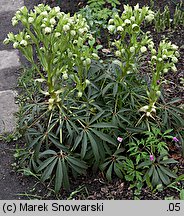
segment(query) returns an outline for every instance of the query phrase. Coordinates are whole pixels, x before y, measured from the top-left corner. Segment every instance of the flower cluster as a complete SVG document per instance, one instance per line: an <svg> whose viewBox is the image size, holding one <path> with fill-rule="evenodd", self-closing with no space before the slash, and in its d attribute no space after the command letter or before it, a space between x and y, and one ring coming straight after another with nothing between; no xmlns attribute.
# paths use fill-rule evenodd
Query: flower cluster
<svg viewBox="0 0 184 216"><path fill-rule="evenodd" d="M122 65L126 65L125 67L121 67L122 71L122 76L120 80L127 74L134 72L136 68L134 63L136 62L137 56L140 56L145 55L146 51L147 53L147 48L148 44L152 42L152 38L151 40L149 33L143 34L140 28L141 24L145 21L151 21L154 17L154 12L149 9L149 7L147 7L139 8L139 7L138 3L135 7L132 7L128 5L124 5L124 10L121 16L119 14L115 14L113 18L109 20L109 24L108 29L110 33L114 34L118 34L118 39L114 41L112 45L115 46L116 51L115 52L115 56L122 61ZM130 40L126 40L127 35L129 36Z"/></svg>
<svg viewBox="0 0 184 216"><path fill-rule="evenodd" d="M151 62L152 66L158 64L159 64L163 67L161 67L163 73L167 73L170 68L174 73L175 71L176 73L177 69L175 65L178 61L179 54L178 50L178 46L174 45L176 44L171 44L171 42L168 42L164 40L162 42L161 40L159 47L157 52L155 48L154 50L154 44L155 43L151 42L148 47L151 51L152 56L151 59L150 64Z"/></svg>
<svg viewBox="0 0 184 216"><path fill-rule="evenodd" d="M140 26L143 21L146 21L151 22L154 18L154 12L147 7L139 8L139 4L137 4L134 8L128 5L124 5L124 10L121 16L120 16L117 14L114 15L114 18L109 20L108 31L109 29L110 33L116 33L116 32L120 33L129 32L127 33L134 32L139 32L140 30Z"/></svg>
<svg viewBox="0 0 184 216"><path fill-rule="evenodd" d="M18 34L9 33L7 38L3 41L6 43L12 42L14 48L20 49L28 60L34 63L33 57L33 45L36 49L37 57L41 64L42 70L48 72L48 82L50 86L49 88L50 95L53 91L54 88L57 91L55 84L60 76L63 80L67 80L70 74L74 73L74 67L78 70L78 81L75 89L79 92L83 91L86 85L83 70L89 69L92 59L98 59L97 49L88 45L94 40L93 36L89 32L89 27L85 18L84 18L79 14L70 15L60 11L60 7L56 7L52 8L48 5L40 4L36 6L30 12L25 6L19 9L12 19L12 24L15 25L20 22L24 25L24 30ZM40 71L41 78L43 78Z"/></svg>

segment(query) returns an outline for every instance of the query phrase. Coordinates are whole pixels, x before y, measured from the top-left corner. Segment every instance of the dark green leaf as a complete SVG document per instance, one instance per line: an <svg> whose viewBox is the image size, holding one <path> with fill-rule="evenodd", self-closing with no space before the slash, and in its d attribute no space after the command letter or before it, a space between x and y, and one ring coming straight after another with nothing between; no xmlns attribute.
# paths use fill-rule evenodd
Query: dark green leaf
<svg viewBox="0 0 184 216"><path fill-rule="evenodd" d="M88 137L90 141L94 156L95 156L96 161L99 161L100 159L98 147L98 145L93 134L88 132L87 133Z"/></svg>
<svg viewBox="0 0 184 216"><path fill-rule="evenodd" d="M172 178L177 178L177 175L169 170L169 169L161 165L159 165L159 167L162 171L163 172L167 175Z"/></svg>
<svg viewBox="0 0 184 216"><path fill-rule="evenodd" d="M81 141L83 137L84 133L83 131L76 137L72 150L75 150L77 148Z"/></svg>
<svg viewBox="0 0 184 216"><path fill-rule="evenodd" d="M108 83L102 91L102 95L104 96L107 91L112 87L114 83Z"/></svg>
<svg viewBox="0 0 184 216"><path fill-rule="evenodd" d="M180 200L184 200L184 190L183 188L180 192Z"/></svg>
<svg viewBox="0 0 184 216"><path fill-rule="evenodd" d="M43 156L50 155L57 155L57 153L55 151L51 150L47 150L45 151L41 153L40 152L39 158L42 158Z"/></svg>
<svg viewBox="0 0 184 216"><path fill-rule="evenodd" d="M63 179L63 175L62 166L61 160L59 157L56 171L55 184L55 192L58 193L61 187Z"/></svg>
<svg viewBox="0 0 184 216"><path fill-rule="evenodd" d="M93 130L93 134L94 133L101 139L107 142L116 146L117 144L114 139L113 139L108 135L104 133L103 133L100 131L98 131L94 129L90 129L92 132Z"/></svg>
<svg viewBox="0 0 184 216"><path fill-rule="evenodd" d="M111 162L111 158L108 159L110 160L100 165L100 170L104 171Z"/></svg>
<svg viewBox="0 0 184 216"><path fill-rule="evenodd" d="M159 177L157 171L155 167L153 167L152 181L152 184L155 186L159 184Z"/></svg>
<svg viewBox="0 0 184 216"><path fill-rule="evenodd" d="M105 111L103 111L105 110L101 111L93 117L89 123L89 125L90 125L97 120L103 115Z"/></svg>
<svg viewBox="0 0 184 216"><path fill-rule="evenodd" d="M42 139L43 135L42 135L38 137L33 140L30 144L29 146L28 144L28 147L29 149L38 144L40 139Z"/></svg>
<svg viewBox="0 0 184 216"><path fill-rule="evenodd" d="M43 182L48 179L51 175L55 166L58 159L56 157L49 165L45 170L41 177L41 181L43 181Z"/></svg>
<svg viewBox="0 0 184 216"><path fill-rule="evenodd" d="M57 157L53 156L48 158L44 161L43 161L41 165L39 166L37 171L39 172L49 165L49 164Z"/></svg>
<svg viewBox="0 0 184 216"><path fill-rule="evenodd" d="M160 164L169 164L178 163L178 161L177 161L172 158L171 158L169 159L168 159L160 161Z"/></svg>
<svg viewBox="0 0 184 216"><path fill-rule="evenodd" d="M108 169L106 173L106 178L110 181L112 181L112 174L113 168L113 164L112 162Z"/></svg>
<svg viewBox="0 0 184 216"><path fill-rule="evenodd" d="M76 166L80 167L82 169L86 170L88 166L87 166L85 162L78 159L74 157L70 156L69 155L66 159L67 161L71 161L69 162L73 164Z"/></svg>
<svg viewBox="0 0 184 216"><path fill-rule="evenodd" d="M88 144L87 135L85 131L84 134L82 141L81 155L82 160L85 156Z"/></svg>
<svg viewBox="0 0 184 216"><path fill-rule="evenodd" d="M121 169L119 169L119 165L116 163L114 163L114 171L119 178L123 179L124 177L121 171Z"/></svg>
<svg viewBox="0 0 184 216"><path fill-rule="evenodd" d="M168 185L170 182L170 180L168 176L163 172L158 168L160 167L157 167L157 170L160 178L162 182L166 185Z"/></svg>
<svg viewBox="0 0 184 216"><path fill-rule="evenodd" d="M149 160L147 161L145 161L141 163L137 166L138 169L142 167L149 166L153 163Z"/></svg>
<svg viewBox="0 0 184 216"><path fill-rule="evenodd" d="M70 186L69 183L68 171L66 166L65 161L66 160L62 159L62 163L63 177L63 185L65 189L69 189Z"/></svg>
<svg viewBox="0 0 184 216"><path fill-rule="evenodd" d="M101 122L103 123L97 123L90 126L90 127L95 128L118 128L118 127L109 123Z"/></svg>

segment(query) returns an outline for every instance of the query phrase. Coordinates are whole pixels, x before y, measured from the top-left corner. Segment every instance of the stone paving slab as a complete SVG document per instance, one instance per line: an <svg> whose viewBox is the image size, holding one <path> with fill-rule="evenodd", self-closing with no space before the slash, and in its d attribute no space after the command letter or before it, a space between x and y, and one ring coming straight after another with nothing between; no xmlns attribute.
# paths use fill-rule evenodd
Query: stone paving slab
<svg viewBox="0 0 184 216"><path fill-rule="evenodd" d="M4 39L6 38L8 33L10 32L14 32L12 33L17 34L22 28L21 24L19 23L18 25L14 26L12 26L11 20L15 13L14 11L10 11L10 12L7 13L7 12L0 13L0 30L1 28L0 37L0 50L7 50L12 49L12 45L11 43L9 44L3 44ZM0 6L1 8L1 4ZM1 0L0 1L1 3Z"/></svg>
<svg viewBox="0 0 184 216"><path fill-rule="evenodd" d="M24 0L0 0L0 6L1 4L0 8L0 12L4 12L7 11L7 12L11 11L15 11L24 5Z"/></svg>
<svg viewBox="0 0 184 216"><path fill-rule="evenodd" d="M21 66L21 64L19 60L19 58L18 51L16 50L6 51L8 50L2 50L4 51L0 51L0 70L2 70L8 68L16 67L16 68Z"/></svg>
<svg viewBox="0 0 184 216"><path fill-rule="evenodd" d="M9 133L13 132L16 126L16 120L14 114L14 113L18 111L18 106L19 105L15 104L15 100L16 92L11 90L6 90L8 91L0 91L0 134L5 133Z"/></svg>
<svg viewBox="0 0 184 216"><path fill-rule="evenodd" d="M17 85L17 80L20 74L20 70L16 68L11 68L13 69L8 69L0 70L0 91L8 90L11 89L15 89Z"/></svg>

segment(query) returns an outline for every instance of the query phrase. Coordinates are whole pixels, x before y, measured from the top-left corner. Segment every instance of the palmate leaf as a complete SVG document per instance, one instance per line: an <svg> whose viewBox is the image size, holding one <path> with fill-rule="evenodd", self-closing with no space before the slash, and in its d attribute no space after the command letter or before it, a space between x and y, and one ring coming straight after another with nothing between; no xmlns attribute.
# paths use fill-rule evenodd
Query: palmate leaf
<svg viewBox="0 0 184 216"><path fill-rule="evenodd" d="M63 174L62 165L61 158L58 159L58 160L56 172L55 181L55 192L58 193L62 185L63 179Z"/></svg>

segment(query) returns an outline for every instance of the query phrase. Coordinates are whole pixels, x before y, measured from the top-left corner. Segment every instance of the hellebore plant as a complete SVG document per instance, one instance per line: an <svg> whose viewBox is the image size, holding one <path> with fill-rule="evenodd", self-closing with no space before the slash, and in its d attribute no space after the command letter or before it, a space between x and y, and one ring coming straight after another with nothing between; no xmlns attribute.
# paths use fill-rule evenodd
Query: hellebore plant
<svg viewBox="0 0 184 216"><path fill-rule="evenodd" d="M92 47L85 45L89 42L93 40L93 36L88 33L89 28L85 19L80 14L72 16L63 12L61 12L59 7L50 8L47 4L47 6L40 4L29 12L26 7L23 7L17 11L15 15L12 19L12 24L15 25L20 21L24 25L24 30L18 34L9 33L4 42L6 43L13 42L13 47L19 49L27 59L36 69L40 77L40 79L35 80L41 83L41 82L45 82L48 88L40 91L51 98L49 100L49 110L61 100L59 95L65 91L72 93L76 90L78 91L78 97L82 96L84 90L89 83L87 79L87 71L89 68L91 63L91 59L99 59L96 50ZM69 78L75 83L75 87L67 85L68 86L60 85ZM33 50L36 49L36 59L33 57ZM40 65L37 65L39 61Z"/></svg>
<svg viewBox="0 0 184 216"><path fill-rule="evenodd" d="M131 6L125 5L124 6L124 11L120 17L119 14L115 14L113 19L110 19L108 29L111 34L117 34L119 35L119 39L114 41L113 44L116 48L115 55L118 59L120 61L119 64L120 68L121 66L122 73L117 79L122 81L123 79L127 74L135 72L136 68L135 67L135 63L137 62L137 58L147 51L147 47L146 47L150 42L151 40L148 35L143 33L141 30L140 25L145 21L150 22L153 20L154 16L154 12L148 9L150 8L146 7L140 8L139 7L138 3L134 8L134 10ZM126 39L128 35L129 39Z"/></svg>
<svg viewBox="0 0 184 216"><path fill-rule="evenodd" d="M149 105L145 105L138 110L145 113L142 117L145 115L148 117L153 117L152 114L156 113L156 109L155 105L161 93L160 90L163 75L169 71L169 68L175 72L177 69L175 65L178 61L177 57L179 56L178 47L170 42L161 41L157 52L154 48L154 44L150 35L148 31L145 35L145 33L141 31L140 25L145 22L152 22L154 18L154 12L147 7L139 8L139 4L133 7L124 4L124 11L121 16L115 14L113 19L110 19L108 29L111 34L118 35L118 39L113 42L116 50L114 55L119 59L114 62L121 68L121 72L117 78L117 81L122 82L127 74L136 73L138 69L136 65L140 64L140 60L147 55L149 50L151 51L151 55L150 68L152 75L152 79L150 89L147 90Z"/></svg>
<svg viewBox="0 0 184 216"><path fill-rule="evenodd" d="M155 115L156 111L156 107L155 104L159 98L161 94L160 88L162 83L163 75L169 71L170 69L174 72L178 71L175 65L178 61L177 57L179 56L178 47L170 42L166 42L165 40L161 41L159 45L158 50L154 49L154 44L155 43L151 42L148 47L151 51L151 61L149 61L152 75L152 79L150 87L147 91L148 101L149 99L149 105L147 105L141 108L140 111L145 112L146 116L151 116L152 117L153 112Z"/></svg>
<svg viewBox="0 0 184 216"><path fill-rule="evenodd" d="M69 174L75 176L84 174L88 167L95 171L99 168L106 173L107 180L111 180L114 173L121 178L142 182L142 176L145 171L144 166L155 166L159 155L167 150L166 144L150 135L147 139L140 142L132 142L139 139L147 127L143 124L137 129L136 124L141 115L138 111L144 112L143 116L150 117L156 112L155 104L159 98L163 75L170 69L176 71L175 63L179 54L175 45L165 41L161 42L157 52L149 32L145 33L140 29L144 22L151 22L154 18L154 12L147 7L139 8L139 4L134 7L125 6L122 15L116 14L109 21L108 29L114 38L112 50L114 54L111 60L105 59L102 65L97 54L100 45L95 46L96 41L91 34L86 19L80 14L70 15L60 11L59 7L51 8L47 5L40 4L29 12L25 6L18 10L12 20L12 24L15 25L21 22L23 26L23 30L17 34L9 33L4 42L13 44L14 48L19 49L31 64L37 73L37 79L35 80L37 101L26 101L21 108L19 115L19 128L22 129L27 142L23 163L29 160L29 169L39 173L42 181L55 179L55 191L59 193L61 186L69 188ZM148 72L152 71L150 87L139 71L145 57L150 58ZM166 185L169 181L167 176L174 177L170 173L162 180ZM144 163L140 166L140 171L135 167L149 158L148 162ZM146 151L142 151L141 147L145 145ZM153 181L155 186L160 181ZM37 92L38 87L42 96ZM173 139L177 143L177 138ZM167 160L165 164L161 161L166 167ZM162 165L159 169L163 169Z"/></svg>

